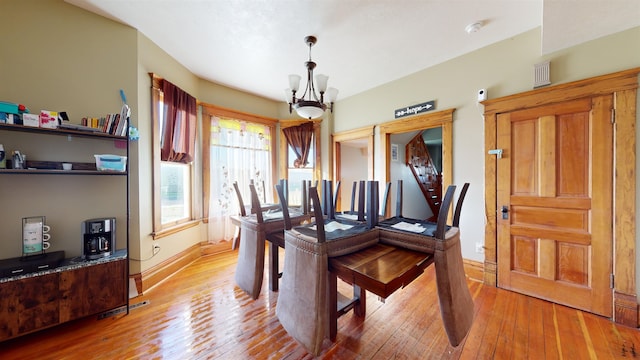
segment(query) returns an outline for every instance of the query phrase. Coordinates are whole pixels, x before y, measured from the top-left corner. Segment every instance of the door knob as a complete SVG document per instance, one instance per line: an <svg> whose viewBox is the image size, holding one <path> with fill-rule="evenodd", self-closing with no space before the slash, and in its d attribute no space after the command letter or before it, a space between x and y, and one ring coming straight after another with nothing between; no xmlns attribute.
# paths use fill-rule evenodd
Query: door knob
<svg viewBox="0 0 640 360"><path fill-rule="evenodd" d="M502 206L501 211L502 215L502 219L508 219L508 213L509 211L507 206Z"/></svg>

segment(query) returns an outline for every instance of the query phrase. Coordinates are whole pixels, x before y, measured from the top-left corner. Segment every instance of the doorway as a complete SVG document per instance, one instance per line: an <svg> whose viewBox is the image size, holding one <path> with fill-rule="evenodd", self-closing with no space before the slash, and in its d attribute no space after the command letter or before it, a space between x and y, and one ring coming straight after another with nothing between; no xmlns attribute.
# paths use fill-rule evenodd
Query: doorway
<svg viewBox="0 0 640 360"><path fill-rule="evenodd" d="M422 132L429 129L438 129L434 131L440 137L441 157L440 161L442 178L441 177L442 189L452 184L452 152L453 142L452 129L453 113L455 109L449 109L430 113L422 114L402 119L384 123L379 126L380 132L380 153L384 161L384 183L394 180L392 172L393 164L391 156L392 135L402 134L412 132ZM403 207L407 204L404 202ZM404 151L403 147L400 151Z"/></svg>
<svg viewBox="0 0 640 360"><path fill-rule="evenodd" d="M335 206L338 211L348 210L350 203L352 185L353 181L366 180L370 180L374 179L374 128L371 126L338 133L332 135L333 163L333 174L332 178L336 181L341 180L340 194L338 194Z"/></svg>

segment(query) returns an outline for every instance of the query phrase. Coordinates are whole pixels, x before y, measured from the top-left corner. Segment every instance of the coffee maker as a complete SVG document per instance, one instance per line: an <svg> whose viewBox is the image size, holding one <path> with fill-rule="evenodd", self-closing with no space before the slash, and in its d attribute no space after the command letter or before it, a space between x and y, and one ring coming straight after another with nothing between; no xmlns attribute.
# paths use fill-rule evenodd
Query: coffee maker
<svg viewBox="0 0 640 360"><path fill-rule="evenodd" d="M83 255L86 260L91 260L109 256L115 251L116 241L116 235L115 218L97 218L84 221L81 226L82 236Z"/></svg>

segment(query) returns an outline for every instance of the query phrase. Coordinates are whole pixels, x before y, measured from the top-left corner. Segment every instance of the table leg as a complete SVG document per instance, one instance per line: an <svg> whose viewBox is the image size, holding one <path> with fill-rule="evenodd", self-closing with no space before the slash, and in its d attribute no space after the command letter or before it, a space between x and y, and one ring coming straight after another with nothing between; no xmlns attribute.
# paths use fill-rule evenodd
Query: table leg
<svg viewBox="0 0 640 360"><path fill-rule="evenodd" d="M329 272L328 276L329 298L329 302L328 306L329 310L329 330L330 340L335 341L337 333L337 320L339 315L338 313L337 288L337 276L334 272Z"/></svg>
<svg viewBox="0 0 640 360"><path fill-rule="evenodd" d="M272 291L278 291L279 273L279 252L278 245L272 242L269 242L269 289Z"/></svg>
<svg viewBox="0 0 640 360"><path fill-rule="evenodd" d="M354 304L354 314L359 317L364 317L366 313L366 290L357 285L353 285L354 298L359 299Z"/></svg>

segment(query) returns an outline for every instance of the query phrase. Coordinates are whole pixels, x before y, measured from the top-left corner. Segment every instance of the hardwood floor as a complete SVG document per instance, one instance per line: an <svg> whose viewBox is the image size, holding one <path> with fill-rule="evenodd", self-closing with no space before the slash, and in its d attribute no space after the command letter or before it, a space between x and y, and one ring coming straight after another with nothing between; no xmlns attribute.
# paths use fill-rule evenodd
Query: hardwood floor
<svg viewBox="0 0 640 360"><path fill-rule="evenodd" d="M87 318L0 343L0 359L284 359L313 359L311 355L285 332L274 313L278 295L268 290L266 278L259 298L254 301L235 286L234 277L237 251L201 258L141 296L131 300L132 305L148 300L149 304L135 308L127 315L118 315L101 320ZM435 284L435 273L432 265L425 273L405 288L398 291L383 303L368 293L366 316L364 320L350 313L338 319L338 334L335 344L325 340L321 359L624 359L640 358L640 331L616 324L607 319L537 299L491 287L472 281L468 282L475 303L476 317L470 332L464 342L457 348L450 347L441 322ZM349 294L350 288L344 284L342 290Z"/></svg>

